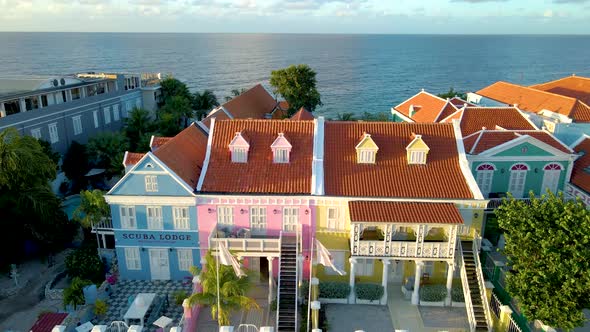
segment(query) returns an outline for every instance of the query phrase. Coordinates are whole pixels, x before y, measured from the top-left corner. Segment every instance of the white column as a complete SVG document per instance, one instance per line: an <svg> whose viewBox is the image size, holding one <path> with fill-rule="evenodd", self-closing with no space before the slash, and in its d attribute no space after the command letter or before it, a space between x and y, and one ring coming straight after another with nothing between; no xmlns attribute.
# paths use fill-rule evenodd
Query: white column
<svg viewBox="0 0 590 332"><path fill-rule="evenodd" d="M355 302L355 294L354 290L355 282L355 269L357 262L356 258L349 258L350 267L350 271L349 282L350 287L349 304L354 304Z"/></svg>
<svg viewBox="0 0 590 332"><path fill-rule="evenodd" d="M38 106L39 109L43 108L42 102L42 98L41 95L37 95L36 98L37 98Z"/></svg>
<svg viewBox="0 0 590 332"><path fill-rule="evenodd" d="M103 249L106 249L106 238L105 234L101 234Z"/></svg>
<svg viewBox="0 0 590 332"><path fill-rule="evenodd" d="M19 98L20 113L21 112L25 112L27 111L26 106L25 99L23 98Z"/></svg>
<svg viewBox="0 0 590 332"><path fill-rule="evenodd" d="M72 101L72 96L71 89L67 89L69 90L66 90L66 101Z"/></svg>
<svg viewBox="0 0 590 332"><path fill-rule="evenodd" d="M447 296L445 300L445 305L450 306L451 304L451 299L452 285L453 279L454 265L452 262L448 262L447 279L446 288L447 286Z"/></svg>
<svg viewBox="0 0 590 332"><path fill-rule="evenodd" d="M0 117L6 117L6 113L4 103L0 103Z"/></svg>
<svg viewBox="0 0 590 332"><path fill-rule="evenodd" d="M389 268L391 261L388 259L383 259L382 261L383 265L382 278L382 286L384 291L383 295L381 299L381 304L386 306L387 302L387 294L388 274Z"/></svg>
<svg viewBox="0 0 590 332"><path fill-rule="evenodd" d="M415 264L415 272L414 289L412 295L411 302L414 306L419 304L419 292L420 284L422 273L422 268L424 264L422 261L416 261Z"/></svg>
<svg viewBox="0 0 590 332"><path fill-rule="evenodd" d="M270 303L274 300L273 293L273 263L274 257L267 257L268 263L268 271L269 275L268 280L268 303L270 307Z"/></svg>

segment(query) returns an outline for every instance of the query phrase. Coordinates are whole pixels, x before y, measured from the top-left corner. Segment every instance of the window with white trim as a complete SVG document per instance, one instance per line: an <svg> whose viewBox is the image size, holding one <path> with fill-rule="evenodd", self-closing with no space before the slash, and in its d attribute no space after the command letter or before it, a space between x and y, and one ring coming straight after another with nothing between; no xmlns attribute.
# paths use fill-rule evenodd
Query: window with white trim
<svg viewBox="0 0 590 332"><path fill-rule="evenodd" d="M111 121L111 116L110 111L108 107L104 107L103 109L104 117L104 122L105 124L109 124Z"/></svg>
<svg viewBox="0 0 590 332"><path fill-rule="evenodd" d="M145 178L145 188L146 192L158 192L158 187L157 176L155 175L146 175Z"/></svg>
<svg viewBox="0 0 590 332"><path fill-rule="evenodd" d="M173 217L174 229L190 229L189 216L189 214L188 207L174 207L173 210Z"/></svg>
<svg viewBox="0 0 590 332"><path fill-rule="evenodd" d="M192 250L190 249L177 249L178 262L179 270L182 271L189 271L193 263Z"/></svg>
<svg viewBox="0 0 590 332"><path fill-rule="evenodd" d="M52 123L48 125L50 141L52 144L59 142L59 136L58 132L57 123Z"/></svg>
<svg viewBox="0 0 590 332"><path fill-rule="evenodd" d="M100 127L99 126L98 111L96 110L94 111L93 111L94 127L96 128Z"/></svg>
<svg viewBox="0 0 590 332"><path fill-rule="evenodd" d="M509 185L508 191L516 198L522 198L524 194L526 180L526 176L528 171L528 167L524 164L516 164L511 167Z"/></svg>
<svg viewBox="0 0 590 332"><path fill-rule="evenodd" d="M557 193L559 185L560 177L562 169L562 165L555 163L545 165L544 170L544 174L543 179L542 190L541 194L545 194L547 189L548 190L553 193Z"/></svg>
<svg viewBox="0 0 590 332"><path fill-rule="evenodd" d="M344 227L343 222L339 217L338 208L334 207L328 207L327 210L327 219L326 228L330 230L341 231L339 230L344 230Z"/></svg>
<svg viewBox="0 0 590 332"><path fill-rule="evenodd" d="M360 149L359 154L359 158L358 163L367 163L374 164L376 159L376 155L377 151L376 150L364 149Z"/></svg>
<svg viewBox="0 0 590 332"><path fill-rule="evenodd" d="M232 162L237 163L246 163L247 161L247 150L248 149L235 147L234 149L233 147L231 154Z"/></svg>
<svg viewBox="0 0 590 332"><path fill-rule="evenodd" d="M288 232L294 232L298 229L297 228L299 213L299 208L295 207L285 207L283 210L283 231Z"/></svg>
<svg viewBox="0 0 590 332"><path fill-rule="evenodd" d="M117 104L113 105L112 104L113 110L113 120L115 121L119 121L120 119L119 105Z"/></svg>
<svg viewBox="0 0 590 332"><path fill-rule="evenodd" d="M410 158L409 163L412 164L426 164L426 160L427 152L425 151L410 151Z"/></svg>
<svg viewBox="0 0 590 332"><path fill-rule="evenodd" d="M265 230L266 230L266 208L264 207L251 207L250 210L250 225L253 233L258 232L260 232L259 233Z"/></svg>
<svg viewBox="0 0 590 332"><path fill-rule="evenodd" d="M331 257L332 255L332 260L336 268L337 268L341 271L345 271L345 260L346 252L342 251L330 251ZM325 267L324 270L324 274L329 275L339 275L338 272L334 271L335 270L329 267Z"/></svg>
<svg viewBox="0 0 590 332"><path fill-rule="evenodd" d="M289 163L289 149L283 148L275 148L274 151L274 163Z"/></svg>
<svg viewBox="0 0 590 332"><path fill-rule="evenodd" d="M125 110L123 115L125 116L123 117L128 117L129 112L131 112L133 105L132 107L132 103L131 101L127 101L126 104Z"/></svg>
<svg viewBox="0 0 590 332"><path fill-rule="evenodd" d="M135 214L135 207L133 206L121 206L120 209L121 228L126 229L136 229L137 227L136 219Z"/></svg>
<svg viewBox="0 0 590 332"><path fill-rule="evenodd" d="M77 115L72 117L73 129L74 135L78 135L82 133L82 128L81 115Z"/></svg>
<svg viewBox="0 0 590 332"><path fill-rule="evenodd" d="M355 267L355 275L358 276L372 276L374 271L374 261L373 259L369 259L357 258L357 263Z"/></svg>
<svg viewBox="0 0 590 332"><path fill-rule="evenodd" d="M482 164L477 167L476 180L478 186L484 197L488 197L489 193L491 192L493 177L495 169L494 165L488 164Z"/></svg>
<svg viewBox="0 0 590 332"><path fill-rule="evenodd" d="M217 223L221 225L232 225L234 224L233 219L233 207L229 206L218 206L217 209Z"/></svg>
<svg viewBox="0 0 590 332"><path fill-rule="evenodd" d="M147 206L146 210L147 214L147 225L148 229L158 230L162 230L163 228L162 208L158 206Z"/></svg>
<svg viewBox="0 0 590 332"><path fill-rule="evenodd" d="M37 139L41 139L42 135L41 134L41 130L40 128L36 128L31 130L31 136Z"/></svg>
<svg viewBox="0 0 590 332"><path fill-rule="evenodd" d="M138 247L132 247L128 248L124 248L125 255L125 259L127 270L141 270L141 261Z"/></svg>

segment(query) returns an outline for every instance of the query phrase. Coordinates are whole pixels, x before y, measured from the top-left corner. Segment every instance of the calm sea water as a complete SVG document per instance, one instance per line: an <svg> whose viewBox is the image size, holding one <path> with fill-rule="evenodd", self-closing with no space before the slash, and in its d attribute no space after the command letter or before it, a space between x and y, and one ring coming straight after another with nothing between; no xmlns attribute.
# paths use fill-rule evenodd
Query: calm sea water
<svg viewBox="0 0 590 332"><path fill-rule="evenodd" d="M461 35L318 35L254 34L152 34L98 33L0 33L0 76L70 73L89 70L100 71L141 71L170 73L187 83L191 90L212 89L221 100L233 88L245 88L261 82L267 87L271 70L298 63L307 63L317 72L318 86L324 105L319 111L329 117L344 112L386 112L393 106L424 88L433 92L445 92L451 87L463 91L476 90L498 80L527 84L549 80L573 73L590 76L590 36L483 36Z"/></svg>

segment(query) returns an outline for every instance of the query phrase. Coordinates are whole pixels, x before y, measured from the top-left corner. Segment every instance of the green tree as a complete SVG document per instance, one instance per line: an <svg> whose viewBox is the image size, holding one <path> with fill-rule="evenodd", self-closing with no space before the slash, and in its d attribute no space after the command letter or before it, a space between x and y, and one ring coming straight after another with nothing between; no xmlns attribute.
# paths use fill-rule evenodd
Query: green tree
<svg viewBox="0 0 590 332"><path fill-rule="evenodd" d="M193 109L196 111L195 114L197 119L201 119L204 116L206 116L207 112L219 105L217 98L214 93L210 90L205 90L201 93L197 92L193 95L192 104Z"/></svg>
<svg viewBox="0 0 590 332"><path fill-rule="evenodd" d="M209 251L205 257L206 262L205 269L202 270L196 267L191 268L192 275L200 275L202 288L202 292L193 294L188 298L191 306L197 304L210 306L212 318L217 319L219 309L219 323L222 325L230 325L230 315L232 311L255 308L260 309L254 299L248 297L247 294L252 286L252 280L248 277L237 278L231 266L219 265L220 305L218 309L217 292L217 271L216 260Z"/></svg>
<svg viewBox="0 0 590 332"><path fill-rule="evenodd" d="M455 91L453 87L451 87L448 92L439 94L437 96L444 99L456 97L458 97L464 100L467 98L466 93Z"/></svg>
<svg viewBox="0 0 590 332"><path fill-rule="evenodd" d="M178 122L178 118L175 114L169 113L162 113L159 118L157 122L158 131L161 135L169 137L175 136L177 134L182 130Z"/></svg>
<svg viewBox="0 0 590 332"><path fill-rule="evenodd" d="M125 119L125 125L123 131L129 142L131 151L139 151L138 147L140 140L144 134L152 132L155 128L155 124L152 120L150 116L149 111L139 108L135 108L129 113L129 117Z"/></svg>
<svg viewBox="0 0 590 332"><path fill-rule="evenodd" d="M90 228L94 225L99 223L105 219L110 218L110 209L104 198L104 193L97 189L90 191L84 190L80 192L80 197L81 199L79 207L74 212L74 218L80 221L81 225L86 228Z"/></svg>
<svg viewBox="0 0 590 332"><path fill-rule="evenodd" d="M60 154L57 152L53 151L51 145L52 144L47 141L40 139L39 138L39 143L42 147L45 154L53 161L55 165L58 165L60 158Z"/></svg>
<svg viewBox="0 0 590 332"><path fill-rule="evenodd" d="M556 197L552 192L536 199L531 191L531 205L511 197L496 211L499 224L505 231L506 245L504 251L508 259L511 270L506 279L507 290L517 301L524 315L530 320L539 320L552 327L570 330L585 323L582 309L590 307L590 229L590 213L581 200L571 201L564 200L563 193Z"/></svg>
<svg viewBox="0 0 590 332"><path fill-rule="evenodd" d="M299 65L292 65L286 68L272 71L271 74L270 83L274 90L275 94L280 94L289 104L289 115L293 114L302 107L312 112L318 107L322 105L320 94L316 88L316 73L307 65L301 64Z"/></svg>
<svg viewBox="0 0 590 332"><path fill-rule="evenodd" d="M186 84L171 76L168 76L160 82L161 90L161 94L164 104L168 104L168 100L175 96L179 96L190 100L191 96L188 88Z"/></svg>
<svg viewBox="0 0 590 332"><path fill-rule="evenodd" d="M240 89L232 89L229 96L225 96L224 98L226 102L227 102L240 95L249 90L242 88Z"/></svg>
<svg viewBox="0 0 590 332"><path fill-rule="evenodd" d="M354 121L356 120L353 113L349 112L344 112L346 113L338 113L337 116L336 120L339 121Z"/></svg>
<svg viewBox="0 0 590 332"><path fill-rule="evenodd" d="M84 185L86 181L84 175L90 170L86 146L81 144L76 141L73 141L64 156L62 166L61 168L65 174L67 178L75 184L73 187L78 188Z"/></svg>
<svg viewBox="0 0 590 332"><path fill-rule="evenodd" d="M122 163L125 151L129 150L129 144L126 137L121 132L106 132L95 136L89 139L87 146L88 156L89 154L91 163L96 167L105 169L107 174L110 175L121 174L123 171L123 167Z"/></svg>
<svg viewBox="0 0 590 332"><path fill-rule="evenodd" d="M193 111L190 100L184 97L180 96L174 96L169 99L163 107L159 109L160 119L165 114L169 114L173 116L178 125L179 129L173 136L181 130L183 122L186 128L189 117L191 119L193 115Z"/></svg>

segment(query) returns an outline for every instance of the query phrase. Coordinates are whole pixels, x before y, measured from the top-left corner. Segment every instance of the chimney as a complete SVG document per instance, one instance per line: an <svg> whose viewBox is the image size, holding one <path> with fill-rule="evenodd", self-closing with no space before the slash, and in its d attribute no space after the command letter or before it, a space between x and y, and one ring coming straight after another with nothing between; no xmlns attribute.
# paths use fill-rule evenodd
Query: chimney
<svg viewBox="0 0 590 332"><path fill-rule="evenodd" d="M409 110L409 116L410 118L413 117L416 112L414 108L414 105L410 105Z"/></svg>

